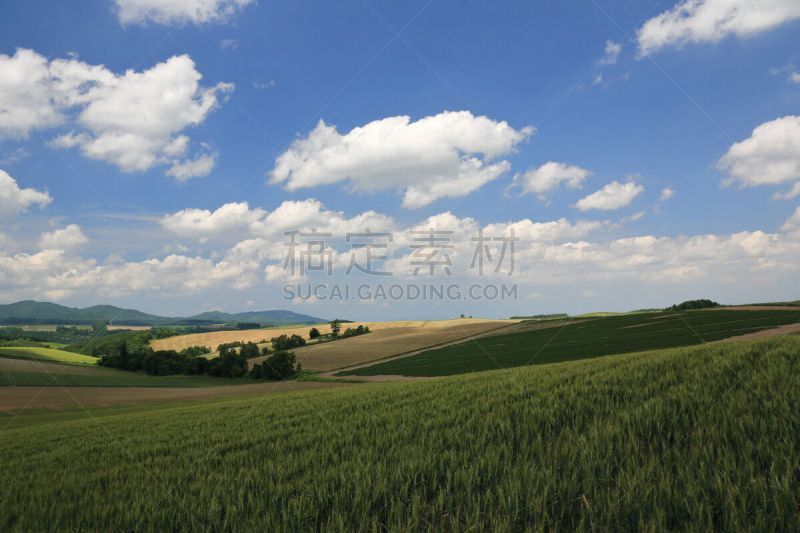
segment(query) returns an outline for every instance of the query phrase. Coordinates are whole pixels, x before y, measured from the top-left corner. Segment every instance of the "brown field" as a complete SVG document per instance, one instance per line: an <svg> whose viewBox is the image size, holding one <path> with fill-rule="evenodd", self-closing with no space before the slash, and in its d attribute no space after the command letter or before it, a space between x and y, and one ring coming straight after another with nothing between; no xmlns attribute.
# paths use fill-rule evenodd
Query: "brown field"
<svg viewBox="0 0 800 533"><path fill-rule="evenodd" d="M710 308L707 310L723 310L746 311L778 311L782 310L787 311L797 311L800 307L800 306L758 306L751 305L747 306L732 306L724 307Z"/></svg>
<svg viewBox="0 0 800 533"><path fill-rule="evenodd" d="M485 335L502 328L513 327L518 321L499 321L467 319L444 321L413 321L366 323L373 332L361 336L308 346L293 351L305 370L324 371L335 370L376 361L404 354L409 355L417 351ZM263 358L255 358L252 363L260 362Z"/></svg>
<svg viewBox="0 0 800 533"><path fill-rule="evenodd" d="M135 331L143 331L150 330L152 326L133 326L111 325L107 326L108 331L126 330Z"/></svg>
<svg viewBox="0 0 800 533"><path fill-rule="evenodd" d="M245 395L260 395L283 392L302 391L326 388L356 386L352 383L283 381L279 382L197 388L136 387L0 387L0 411L11 414L30 409L45 409L57 411L83 409L90 406L94 407L139 405L148 403L218 398Z"/></svg>
<svg viewBox="0 0 800 533"><path fill-rule="evenodd" d="M152 341L151 346L157 350L181 350L191 346L206 346L214 350L221 344L233 342L254 342L259 343L284 334L288 335L297 334L308 340L308 334L311 327L316 327L323 334L331 332L328 324L321 324L234 331L223 331L176 336ZM452 320L424 321L357 322L350 324L343 324L343 328L366 324L373 332L389 328L414 328L435 329L474 324L501 323L512 323L517 321L501 321L481 319L456 319Z"/></svg>

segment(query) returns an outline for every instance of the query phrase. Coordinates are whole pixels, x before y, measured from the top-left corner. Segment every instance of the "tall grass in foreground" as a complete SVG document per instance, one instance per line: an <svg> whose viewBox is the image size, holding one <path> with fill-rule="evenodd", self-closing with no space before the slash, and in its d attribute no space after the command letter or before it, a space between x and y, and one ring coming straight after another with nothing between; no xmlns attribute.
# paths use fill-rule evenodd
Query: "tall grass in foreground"
<svg viewBox="0 0 800 533"><path fill-rule="evenodd" d="M477 530L665 530L799 530L800 522L800 337L735 344L711 345L469 375L432 382L368 385L345 390L245 399L0 431L3 473L0 488L0 529L170 530L174 529L251 530Z"/></svg>

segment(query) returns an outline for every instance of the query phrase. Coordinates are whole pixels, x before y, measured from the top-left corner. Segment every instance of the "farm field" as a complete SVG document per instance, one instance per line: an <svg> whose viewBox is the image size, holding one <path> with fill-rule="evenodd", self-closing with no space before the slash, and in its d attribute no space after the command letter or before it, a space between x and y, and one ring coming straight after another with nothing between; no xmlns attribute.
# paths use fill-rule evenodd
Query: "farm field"
<svg viewBox="0 0 800 533"><path fill-rule="evenodd" d="M0 453L4 458L4 482L0 488L0 528L7 531L96 529L109 530L201 529L222 530L477 530L799 530L797 467L800 462L800 338L793 336L740 343L715 344L489 372L416 383L372 384L344 389L225 400L183 407L106 411L104 416L0 428Z"/></svg>
<svg viewBox="0 0 800 533"><path fill-rule="evenodd" d="M187 383L166 379L161 384L152 382L148 385L130 386L53 386L44 388L36 387L0 387L0 414L12 415L34 411L79 411L89 416L93 416L96 408L106 408L110 406L121 406L163 404L211 399L248 396L256 398L277 393L281 393L346 387L354 384L331 382L307 382L295 381L273 382L234 382L218 379L213 383L203 382ZM0 426L4 423L0 416Z"/></svg>
<svg viewBox="0 0 800 533"><path fill-rule="evenodd" d="M353 365L365 363L463 339L475 335L480 335L514 326L514 321L489 321L471 322L467 320L452 321L432 322L406 325L394 325L399 323L368 323L372 333L349 338L297 348L293 350L298 360L305 370L328 371ZM261 362L265 357L253 359L250 364Z"/></svg>
<svg viewBox="0 0 800 533"><path fill-rule="evenodd" d="M693 345L749 334L789 324L800 323L800 310L706 310L700 311L648 313L600 317L554 328L491 336L424 352L420 354L341 372L336 375L361 375L441 376L519 366L550 363L644 350Z"/></svg>
<svg viewBox="0 0 800 533"><path fill-rule="evenodd" d="M73 364L96 365L98 358L50 348L38 347L0 347L0 357L5 357Z"/></svg>
<svg viewBox="0 0 800 533"><path fill-rule="evenodd" d="M254 329L248 330L226 331L181 335L152 341L151 346L156 350L174 350L179 351L192 346L206 346L214 350L221 344L239 341L259 343L264 340L268 341L273 337L296 334L308 339L309 330L314 326L323 334L331 333L329 324L319 324L286 327ZM373 332L389 328L406 328L409 332L413 329L436 329L477 324L485 324L490 327L495 324L512 323L517 321L504 321L480 319L465 319L426 321L355 322L351 324L343 324L343 328L359 325L368 326Z"/></svg>
<svg viewBox="0 0 800 533"><path fill-rule="evenodd" d="M18 387L192 387L201 387L230 385L241 381L201 376L153 376L109 368L75 364L66 364L0 357L0 387L16 387L14 394L24 394Z"/></svg>

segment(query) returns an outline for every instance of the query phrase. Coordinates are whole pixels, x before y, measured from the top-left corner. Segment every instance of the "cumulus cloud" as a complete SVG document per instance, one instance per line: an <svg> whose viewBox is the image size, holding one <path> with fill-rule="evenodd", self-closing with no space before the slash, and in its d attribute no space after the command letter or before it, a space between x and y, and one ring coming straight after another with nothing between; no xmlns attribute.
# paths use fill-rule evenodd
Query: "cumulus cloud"
<svg viewBox="0 0 800 533"><path fill-rule="evenodd" d="M776 280L791 279L800 269L800 245L795 232L800 230L800 209L785 223L781 233L746 231L729 235L660 236L644 235L609 240L600 235L616 226L610 222L556 220L552 221L515 220L482 225L474 219L444 212L410 224L399 225L380 213L369 212L349 217L312 200L304 202L285 202L270 212L241 203L224 205L214 210L185 210L162 220L162 225L182 235L201 236L228 230L239 236L237 243L210 253L210 257L192 256L183 252L129 263L119 257L102 262L77 256L82 234L77 226L64 228L42 238L41 250L34 253L18 253L0 246L0 277L6 294L60 298L77 294L113 297L156 294L191 295L214 289L251 289L263 283L273 287L295 280L283 266L286 252L281 229L297 229L299 219L335 235L327 244L333 248L334 275L342 274L349 264L351 245L341 238L346 231L364 231L364 222L376 231L386 229L394 232L389 261L380 267L402 277L411 275L409 245L413 243L412 230L452 231L451 257L454 282L467 281L478 275L473 263L476 244L472 239L482 230L485 238L516 236L514 283L540 291L546 286L572 286L576 283L617 282L645 289L657 283L714 283L718 286L739 287L742 276L774 284ZM508 276L504 268L498 272L490 264L483 275ZM498 259L500 243L490 241L494 259Z"/></svg>
<svg viewBox="0 0 800 533"><path fill-rule="evenodd" d="M213 211L205 209L185 209L175 213L164 216L159 223L166 230L179 236L206 240L211 237L246 228L264 217L267 213L260 209L251 210L247 202L225 204Z"/></svg>
<svg viewBox="0 0 800 533"><path fill-rule="evenodd" d="M792 198L800 193L800 140L800 116L787 116L760 125L753 130L751 137L731 146L725 155L718 161L718 167L728 172L730 176L726 183L736 182L743 187L751 187L769 185L780 185L794 183L794 187L788 192L777 196L783 198Z"/></svg>
<svg viewBox="0 0 800 533"><path fill-rule="evenodd" d="M504 121L498 122L483 116L476 117L467 111L441 113L412 122L408 116L390 117L374 121L343 134L321 121L306 137L296 140L289 149L278 157L271 175L271 183L285 185L288 191L346 181L355 191L403 190L403 207L418 208L427 205L440 198L465 196L509 170L509 162L497 158L513 152L516 146L535 131L530 126L516 131Z"/></svg>
<svg viewBox="0 0 800 533"><path fill-rule="evenodd" d="M320 201L311 199L301 201L284 201L273 210L269 211L259 208L251 208L246 202L226 204L213 211L205 209L186 209L162 217L160 224L162 228L176 235L204 242L211 238L224 236L235 237L244 234L258 238L273 238L280 237L280 242L285 231L307 231L313 229L322 232L336 233L340 236L347 232L380 231L387 231L396 227L392 218L374 211L367 211L348 218L344 213L327 209Z"/></svg>
<svg viewBox="0 0 800 533"><path fill-rule="evenodd" d="M614 210L630 205L636 197L644 191L644 187L632 181L623 184L619 182L615 181L608 184L601 189L579 200L575 205L580 211L595 210Z"/></svg>
<svg viewBox="0 0 800 533"><path fill-rule="evenodd" d="M64 119L52 98L48 60L31 50L19 49L13 57L0 53L0 137L26 137L33 129L57 125Z"/></svg>
<svg viewBox="0 0 800 533"><path fill-rule="evenodd" d="M44 207L50 204L52 199L48 193L32 188L20 188L16 180L5 171L0 170L0 218L6 218L25 211L31 206L36 205L40 207Z"/></svg>
<svg viewBox="0 0 800 533"><path fill-rule="evenodd" d="M730 35L745 38L771 29L789 21L800 18L800 4L795 0L684 0L676 6L646 21L639 30L637 35L640 54L646 56L665 46L689 43L717 42Z"/></svg>
<svg viewBox="0 0 800 533"><path fill-rule="evenodd" d="M116 9L119 20L122 24L143 24L149 22L167 25L201 24L213 22L224 22L243 8L256 2L254 0L116 0Z"/></svg>
<svg viewBox="0 0 800 533"><path fill-rule="evenodd" d="M43 250L49 250L53 249L62 250L76 250L90 241L83 233L80 227L74 224L70 224L64 228L58 229L51 232L46 232L41 235L39 242L39 248Z"/></svg>
<svg viewBox="0 0 800 533"><path fill-rule="evenodd" d="M605 65L613 65L617 63L620 54L623 48L621 44L610 40L606 40L604 51L604 57L600 60L600 64Z"/></svg>
<svg viewBox="0 0 800 533"><path fill-rule="evenodd" d="M182 161L175 161L167 171L166 174L173 177L180 182L186 181L194 177L203 177L208 175L213 169L216 163L216 156L212 154L203 154L194 159L189 159Z"/></svg>
<svg viewBox="0 0 800 533"><path fill-rule="evenodd" d="M532 193L537 195L542 199L546 197L546 193L553 191L563 184L569 188L576 189L581 187L585 179L591 175L591 172L580 167L563 163L550 161L537 168L529 170L523 174L517 174L514 179L515 183L519 184L522 188L524 193Z"/></svg>
<svg viewBox="0 0 800 533"><path fill-rule="evenodd" d="M668 187L661 190L659 197L659 202L664 202L670 199L675 195L675 191L671 188Z"/></svg>
<svg viewBox="0 0 800 533"><path fill-rule="evenodd" d="M50 61L33 51L20 49L12 57L0 55L0 134L7 136L27 136L33 129L49 127L64 123L70 124L74 129L53 139L52 145L59 148L79 148L85 156L113 164L127 172L145 171L156 165L172 165L170 175L184 178L210 172L214 159L212 155L202 155L193 160L186 157L190 139L181 132L204 121L210 112L218 105L220 97L234 88L232 84L220 83L212 87L201 87L201 77L189 55L175 56L142 72L129 70L122 74L115 74L102 65L90 65L75 58Z"/></svg>

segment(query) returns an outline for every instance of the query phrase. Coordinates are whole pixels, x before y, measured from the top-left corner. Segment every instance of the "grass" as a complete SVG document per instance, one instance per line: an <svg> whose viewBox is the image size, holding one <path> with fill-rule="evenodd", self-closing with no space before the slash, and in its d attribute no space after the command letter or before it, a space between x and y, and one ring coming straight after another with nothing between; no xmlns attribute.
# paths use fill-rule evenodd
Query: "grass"
<svg viewBox="0 0 800 533"><path fill-rule="evenodd" d="M97 358L51 348L41 347L0 347L0 357L6 357L72 364L97 365Z"/></svg>
<svg viewBox="0 0 800 533"><path fill-rule="evenodd" d="M567 361L644 350L694 345L759 331L787 324L800 322L800 311L755 311L710 310L698 311L631 314L592 319L559 327L492 336L425 352L414 356L389 361L362 368L342 372L336 375L382 375L439 376L528 365Z"/></svg>
<svg viewBox="0 0 800 533"><path fill-rule="evenodd" d="M1 530L257 530L405 531L420 530L598 530L798 530L800 491L800 338L788 337L751 342L711 345L469 375L428 382L368 385L346 390L286 395L144 411L131 410L89 419L58 420L19 428L0 429L0 452L4 467L0 496Z"/></svg>

